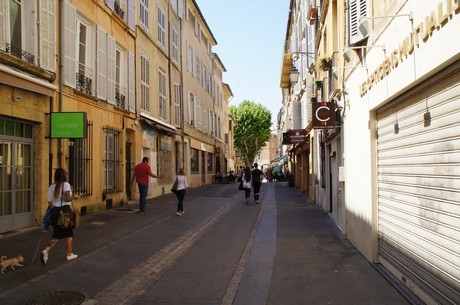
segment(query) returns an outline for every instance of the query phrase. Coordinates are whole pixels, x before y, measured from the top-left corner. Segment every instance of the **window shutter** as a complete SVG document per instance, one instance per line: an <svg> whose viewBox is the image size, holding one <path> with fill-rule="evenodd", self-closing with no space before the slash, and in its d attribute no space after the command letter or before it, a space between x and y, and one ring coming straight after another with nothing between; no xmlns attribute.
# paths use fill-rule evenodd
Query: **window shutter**
<svg viewBox="0 0 460 305"><path fill-rule="evenodd" d="M64 84L76 89L76 8L65 0L64 5L64 66Z"/></svg>
<svg viewBox="0 0 460 305"><path fill-rule="evenodd" d="M134 0L128 0L128 25L134 32L135 28L135 5Z"/></svg>
<svg viewBox="0 0 460 305"><path fill-rule="evenodd" d="M5 5L4 1L6 0L0 0L0 50L6 51L6 34L5 32L6 26L5 9Z"/></svg>
<svg viewBox="0 0 460 305"><path fill-rule="evenodd" d="M111 104L116 104L115 97L115 77L116 55L116 43L115 39L111 36L107 34L107 102Z"/></svg>
<svg viewBox="0 0 460 305"><path fill-rule="evenodd" d="M56 55L56 36L55 9L56 9L54 0L45 0L40 2L40 67L47 70L54 72L56 71L55 63Z"/></svg>
<svg viewBox="0 0 460 305"><path fill-rule="evenodd" d="M178 15L181 20L183 17L184 10L183 7L183 2L181 0L179 1L178 2Z"/></svg>
<svg viewBox="0 0 460 305"><path fill-rule="evenodd" d="M114 11L114 4L115 0L105 0L106 5L113 11Z"/></svg>
<svg viewBox="0 0 460 305"><path fill-rule="evenodd" d="M351 45L358 43L367 37L362 36L358 29L361 17L366 17L368 11L367 4L368 0L350 0L349 5L349 40Z"/></svg>
<svg viewBox="0 0 460 305"><path fill-rule="evenodd" d="M99 26L97 26L97 85L97 97L101 99L106 100L107 94L107 79L106 75L107 71L107 63L106 65L107 57L107 33Z"/></svg>
<svg viewBox="0 0 460 305"><path fill-rule="evenodd" d="M135 113L135 104L136 106L135 99L135 83L136 85L135 78L135 60L133 52L129 52L128 55L128 69L129 73L128 86L128 98L129 110L133 113Z"/></svg>

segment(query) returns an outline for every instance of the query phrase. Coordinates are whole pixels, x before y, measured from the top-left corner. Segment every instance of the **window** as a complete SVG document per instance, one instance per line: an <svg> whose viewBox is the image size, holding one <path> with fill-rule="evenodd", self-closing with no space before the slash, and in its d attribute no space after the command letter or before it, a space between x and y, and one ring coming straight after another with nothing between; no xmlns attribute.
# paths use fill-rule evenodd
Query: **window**
<svg viewBox="0 0 460 305"><path fill-rule="evenodd" d="M195 104L195 98L193 94L189 93L189 123L192 125L196 126L195 109L196 105Z"/></svg>
<svg viewBox="0 0 460 305"><path fill-rule="evenodd" d="M93 149L92 145L93 141L93 135L92 131L93 127L91 122L87 122L87 137L83 139L69 139L69 152L67 160L69 169L69 182L73 187L74 193L79 193L83 196L92 196L92 163Z"/></svg>
<svg viewBox="0 0 460 305"><path fill-rule="evenodd" d="M121 19L126 23L127 23L132 30L134 30L135 29L134 24L134 12L135 0L105 0L105 2L114 13Z"/></svg>
<svg viewBox="0 0 460 305"><path fill-rule="evenodd" d="M172 28L172 38L171 42L172 46L172 58L177 64L178 62L178 47L179 41L178 43L179 37L178 39L178 34L177 30L173 27Z"/></svg>
<svg viewBox="0 0 460 305"><path fill-rule="evenodd" d="M187 68L188 72L192 74L193 76L193 67L194 67L193 63L194 55L194 51L191 45L188 45L187 48Z"/></svg>
<svg viewBox="0 0 460 305"><path fill-rule="evenodd" d="M149 28L149 0L140 0L139 19L141 24L145 26L147 28Z"/></svg>
<svg viewBox="0 0 460 305"><path fill-rule="evenodd" d="M164 72L160 70L158 73L158 82L159 80L158 87L158 98L159 110L159 114L162 119L167 120L166 95L167 97L166 88L166 76Z"/></svg>
<svg viewBox="0 0 460 305"><path fill-rule="evenodd" d="M196 149L191 148L191 158L190 167L191 173L193 173L195 174L199 173L199 151Z"/></svg>
<svg viewBox="0 0 460 305"><path fill-rule="evenodd" d="M125 70L126 64L125 60L126 58L126 53L121 48L117 46L115 53L115 96L116 106L125 110L127 107L125 100L126 100L126 81L125 77L126 73L126 68Z"/></svg>
<svg viewBox="0 0 460 305"><path fill-rule="evenodd" d="M196 61L195 59L196 64L196 68L195 73L196 71L196 77L199 83L200 81L201 83L201 75L200 77L201 71L201 62L199 57L197 55L196 57Z"/></svg>
<svg viewBox="0 0 460 305"><path fill-rule="evenodd" d="M207 155L207 171L208 173L212 173L213 171L213 154L209 153Z"/></svg>
<svg viewBox="0 0 460 305"><path fill-rule="evenodd" d="M162 11L160 7L157 8L158 16L158 37L157 37L160 44L164 47L166 46L165 35L165 15L163 11Z"/></svg>
<svg viewBox="0 0 460 305"><path fill-rule="evenodd" d="M104 149L104 191L108 194L118 192L122 190L121 186L120 177L122 177L121 164L122 164L119 158L120 156L118 152L121 151L120 142L120 132L113 128L105 128L104 131L105 142Z"/></svg>
<svg viewBox="0 0 460 305"><path fill-rule="evenodd" d="M174 114L175 112L174 122L176 126L180 126L181 124L182 117L181 100L181 94L180 85L176 83L174 85Z"/></svg>
<svg viewBox="0 0 460 305"><path fill-rule="evenodd" d="M81 18L77 18L77 41L76 58L77 62L76 81L76 89L91 96L92 93L93 71L91 63L91 48L90 44L91 40L91 25L87 22Z"/></svg>
<svg viewBox="0 0 460 305"><path fill-rule="evenodd" d="M146 112L150 111L150 105L149 101L150 93L150 80L149 73L150 67L149 62L147 58L143 56L141 56L140 74L141 90L141 110L148 111Z"/></svg>

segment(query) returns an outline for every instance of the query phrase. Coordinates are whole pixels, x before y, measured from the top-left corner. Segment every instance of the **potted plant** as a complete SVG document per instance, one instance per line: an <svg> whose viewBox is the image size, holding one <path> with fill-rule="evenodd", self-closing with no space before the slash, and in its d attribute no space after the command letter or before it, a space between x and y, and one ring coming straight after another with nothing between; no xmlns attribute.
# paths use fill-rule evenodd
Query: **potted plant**
<svg viewBox="0 0 460 305"><path fill-rule="evenodd" d="M330 68L332 60L331 56L327 55L323 55L319 57L317 61L317 70L327 71Z"/></svg>

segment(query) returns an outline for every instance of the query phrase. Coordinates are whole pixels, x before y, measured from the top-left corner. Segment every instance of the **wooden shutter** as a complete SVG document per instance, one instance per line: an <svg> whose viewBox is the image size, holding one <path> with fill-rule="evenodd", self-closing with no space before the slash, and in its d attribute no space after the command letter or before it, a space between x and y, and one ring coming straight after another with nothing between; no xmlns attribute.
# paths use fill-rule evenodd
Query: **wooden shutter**
<svg viewBox="0 0 460 305"><path fill-rule="evenodd" d="M128 0L128 25L134 32L135 28L135 5L134 0Z"/></svg>
<svg viewBox="0 0 460 305"><path fill-rule="evenodd" d="M106 100L107 96L107 33L99 26L97 26L97 84L96 82L97 87L96 92L97 90L97 97L101 99Z"/></svg>
<svg viewBox="0 0 460 305"><path fill-rule="evenodd" d="M115 98L115 77L116 55L116 42L114 38L108 34L107 39L107 102L111 104L115 104L116 103Z"/></svg>
<svg viewBox="0 0 460 305"><path fill-rule="evenodd" d="M5 9L5 5L4 1L6 0L0 0L0 50L6 51L6 31L5 33L6 27Z"/></svg>
<svg viewBox="0 0 460 305"><path fill-rule="evenodd" d="M360 22L360 18L367 16L368 9L367 6L367 0L350 0L349 5L349 38L350 44L355 44L366 38L361 35L358 28Z"/></svg>
<svg viewBox="0 0 460 305"><path fill-rule="evenodd" d="M65 0L64 5L64 69L64 84L76 89L76 8Z"/></svg>
<svg viewBox="0 0 460 305"><path fill-rule="evenodd" d="M133 52L129 52L128 55L128 69L129 73L128 84L128 101L129 111L135 113L135 109L136 105L135 100L135 84L136 86L135 77L135 60Z"/></svg>
<svg viewBox="0 0 460 305"><path fill-rule="evenodd" d="M105 0L106 5L113 11L114 11L114 4L115 0Z"/></svg>
<svg viewBox="0 0 460 305"><path fill-rule="evenodd" d="M40 2L40 67L47 70L54 72L56 71L56 67L55 63L56 57L56 25L55 18L56 8L54 0L44 0Z"/></svg>

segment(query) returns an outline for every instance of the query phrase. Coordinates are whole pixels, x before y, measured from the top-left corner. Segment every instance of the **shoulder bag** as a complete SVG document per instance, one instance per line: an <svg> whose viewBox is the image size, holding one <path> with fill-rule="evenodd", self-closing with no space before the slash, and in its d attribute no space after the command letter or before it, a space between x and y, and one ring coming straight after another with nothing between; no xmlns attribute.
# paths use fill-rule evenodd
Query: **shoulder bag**
<svg viewBox="0 0 460 305"><path fill-rule="evenodd" d="M178 176L176 176L175 179L174 183L171 189L171 192L176 192L177 190L178 180Z"/></svg>
<svg viewBox="0 0 460 305"><path fill-rule="evenodd" d="M63 186L62 184L61 201L61 209L58 220L57 225L58 227L70 229L77 228L80 226L80 215L77 213L73 211L62 211L62 204L63 190Z"/></svg>

